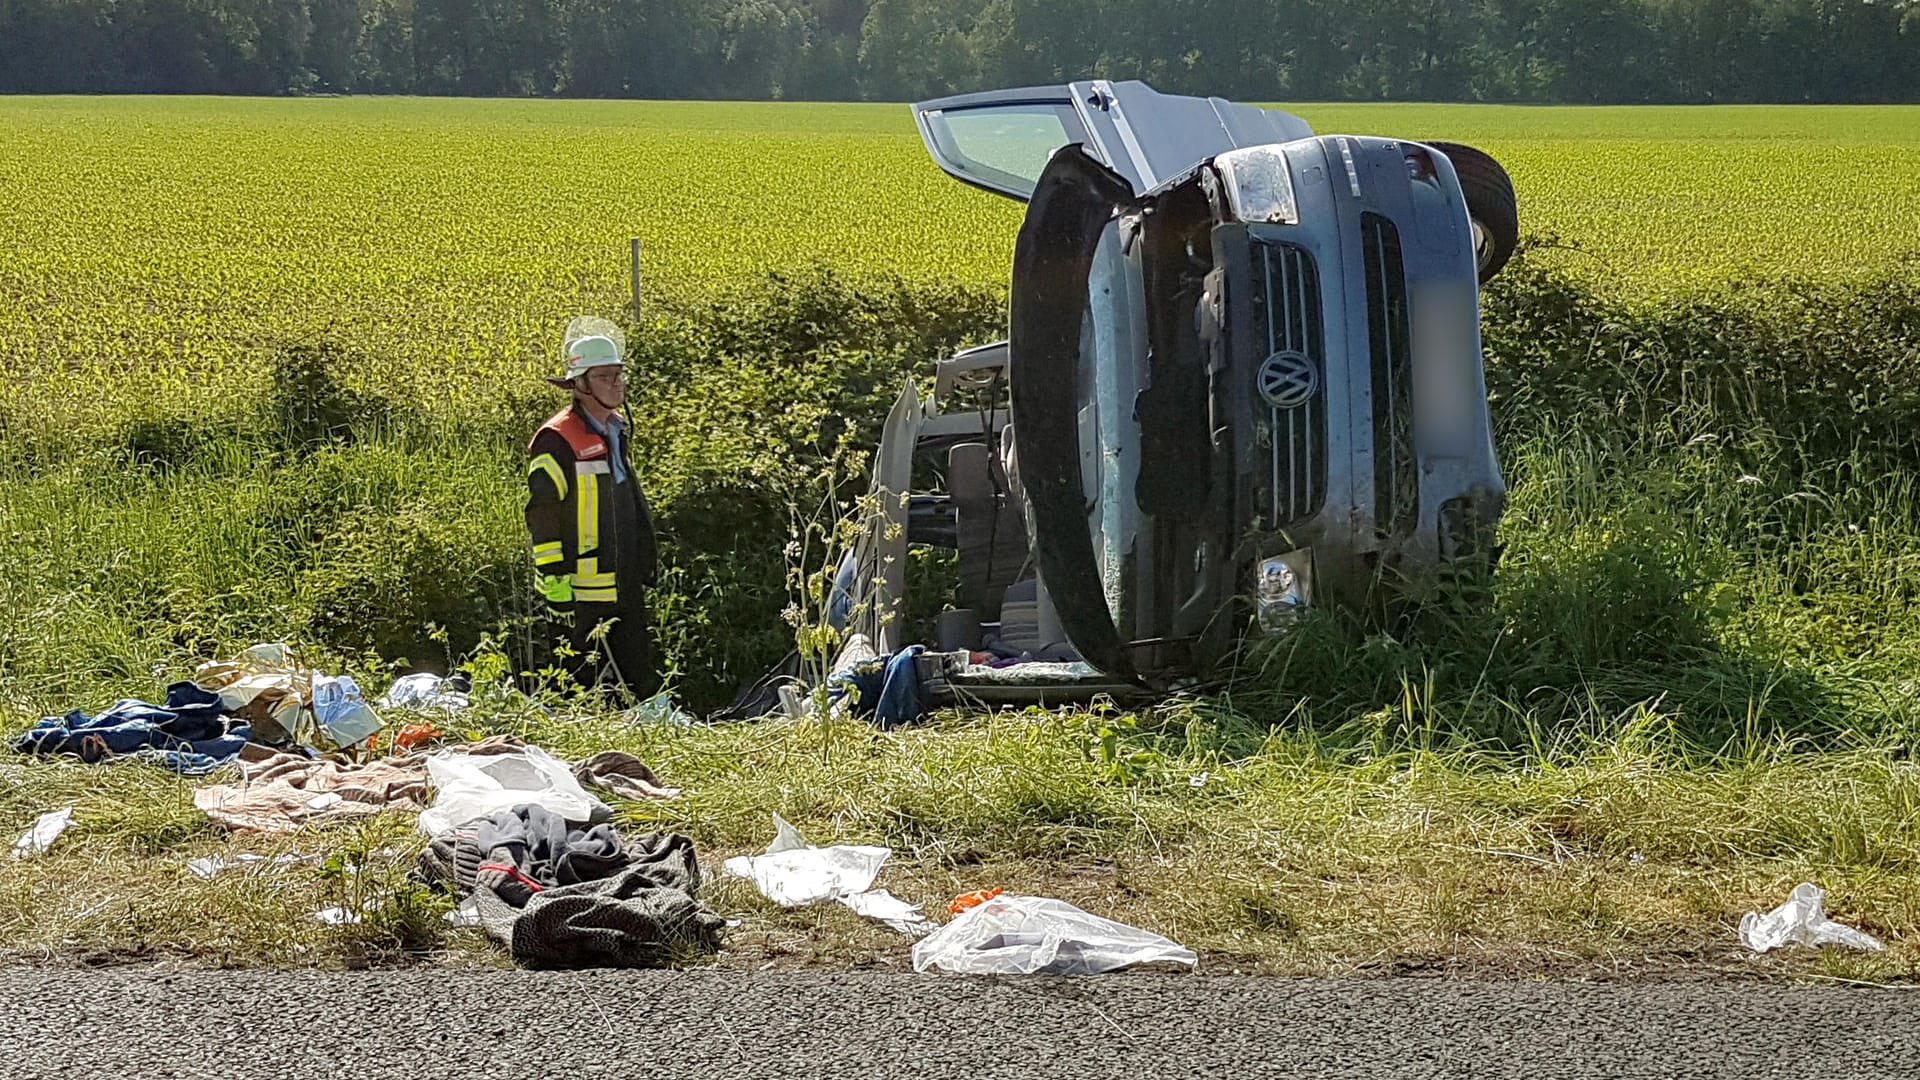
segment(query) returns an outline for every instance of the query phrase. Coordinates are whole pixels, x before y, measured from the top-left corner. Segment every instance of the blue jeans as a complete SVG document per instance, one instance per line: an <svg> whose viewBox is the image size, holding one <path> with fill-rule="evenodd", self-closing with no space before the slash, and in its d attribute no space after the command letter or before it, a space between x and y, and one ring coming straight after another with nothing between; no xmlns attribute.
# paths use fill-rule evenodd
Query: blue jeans
<svg viewBox="0 0 1920 1080"><path fill-rule="evenodd" d="M218 695L187 681L170 685L163 706L124 698L91 718L76 709L63 717L46 717L12 741L14 750L22 754L74 755L92 763L110 755L138 754L187 775L203 774L233 758L251 737L250 724L225 714Z"/></svg>

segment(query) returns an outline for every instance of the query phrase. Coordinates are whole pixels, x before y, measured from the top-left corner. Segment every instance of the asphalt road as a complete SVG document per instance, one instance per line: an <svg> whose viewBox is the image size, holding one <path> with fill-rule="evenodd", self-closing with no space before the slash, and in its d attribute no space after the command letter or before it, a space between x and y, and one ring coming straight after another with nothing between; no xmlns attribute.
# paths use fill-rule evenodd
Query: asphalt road
<svg viewBox="0 0 1920 1080"><path fill-rule="evenodd" d="M1908 1077L1920 1072L1920 991L1686 983L1613 985L1404 980L1317 981L1134 974L1081 979L980 980L888 974L405 971L368 973L95 971L0 969L0 1075L38 1077L352 1078L522 1077L1004 1077L1304 1076L1319 1077Z"/></svg>

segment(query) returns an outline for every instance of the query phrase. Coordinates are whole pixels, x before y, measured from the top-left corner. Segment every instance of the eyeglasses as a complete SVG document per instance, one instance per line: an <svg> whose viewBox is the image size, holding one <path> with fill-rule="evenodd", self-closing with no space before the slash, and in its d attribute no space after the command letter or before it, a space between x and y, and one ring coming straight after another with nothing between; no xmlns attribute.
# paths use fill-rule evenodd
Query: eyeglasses
<svg viewBox="0 0 1920 1080"><path fill-rule="evenodd" d="M628 381L628 376L625 369L610 366L591 369L586 373L587 380L603 384L626 385Z"/></svg>

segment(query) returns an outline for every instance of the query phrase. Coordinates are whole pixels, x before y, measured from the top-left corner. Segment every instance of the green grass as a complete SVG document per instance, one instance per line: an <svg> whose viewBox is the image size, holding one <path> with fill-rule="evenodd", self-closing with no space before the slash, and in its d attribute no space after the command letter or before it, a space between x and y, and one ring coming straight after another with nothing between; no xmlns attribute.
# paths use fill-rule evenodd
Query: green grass
<svg viewBox="0 0 1920 1080"><path fill-rule="evenodd" d="M777 811L817 842L887 843L896 853L879 884L936 912L955 894L993 886L1053 896L1166 933L1201 951L1208 970L1335 974L1439 969L1482 974L1799 976L1901 981L1920 977L1920 774L1909 760L1870 749L1808 756L1761 741L1698 757L1649 714L1546 756L1465 748L1375 752L1364 746L1266 728L1199 702L1136 717L1080 713L950 717L899 735L783 721L695 730L636 727L608 718L489 722L572 756L616 746L639 753L686 793L673 803L619 804L623 828L685 830L701 847L710 904L741 921L718 963L738 967L804 964L905 966L908 941L836 908L783 912L716 870L721 858L763 847ZM76 823L49 854L14 867L0 893L0 955L14 959L166 960L224 964L499 963L474 932L447 930L438 918L449 902L420 894L403 877L420 842L403 819L270 840L222 837L192 811L189 785L144 767L31 766L0 797L0 827L22 826L36 807L77 802ZM1744 954L1732 931L1742 911L1773 907L1803 878L1827 887L1831 912L1892 944L1885 954ZM242 850L336 857L363 869L351 876L311 864L195 879L182 869L188 858ZM319 907L382 898L385 918L330 929L309 917ZM1100 727L1120 723L1132 763L1119 773L1100 749Z"/></svg>

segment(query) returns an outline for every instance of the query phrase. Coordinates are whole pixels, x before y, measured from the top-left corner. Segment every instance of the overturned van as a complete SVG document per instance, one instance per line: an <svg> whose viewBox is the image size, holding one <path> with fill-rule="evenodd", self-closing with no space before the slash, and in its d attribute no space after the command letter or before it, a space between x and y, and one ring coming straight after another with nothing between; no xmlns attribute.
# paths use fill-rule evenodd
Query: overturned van
<svg viewBox="0 0 1920 1080"><path fill-rule="evenodd" d="M1012 266L1008 340L939 361L932 400L906 389L893 408L873 467L874 517L844 574L863 602L855 625L884 653L903 647L906 545L924 543L958 549L959 588L936 633L941 649L1074 663L1083 683L1162 687L1208 670L1245 633L1282 633L1308 605L1372 606L1386 592L1488 554L1506 493L1491 438L1479 336L1478 285L1500 269L1517 241L1515 197L1504 170L1488 156L1458 144L1315 134L1297 116L1220 100L1161 95L1142 83L1093 81L945 98L912 106L927 149L957 179L1027 203ZM930 461L945 490L911 492L916 463Z"/></svg>

